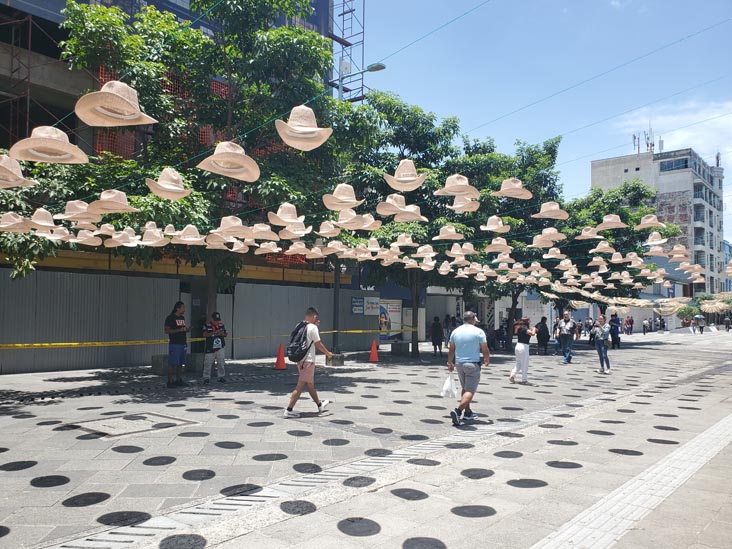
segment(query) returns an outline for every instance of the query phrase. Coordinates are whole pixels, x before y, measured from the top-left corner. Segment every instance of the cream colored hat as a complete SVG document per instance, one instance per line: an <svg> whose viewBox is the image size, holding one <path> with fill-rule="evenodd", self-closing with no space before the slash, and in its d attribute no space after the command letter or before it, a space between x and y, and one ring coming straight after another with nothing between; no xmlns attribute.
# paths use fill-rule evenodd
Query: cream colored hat
<svg viewBox="0 0 732 549"><path fill-rule="evenodd" d="M296 207L292 204L284 201L278 208L277 213L268 212L268 219L271 225L282 226L284 227L294 223L303 223L306 216L298 216Z"/></svg>
<svg viewBox="0 0 732 549"><path fill-rule="evenodd" d="M463 240L465 235L458 233L453 225L448 225L440 228L439 235L432 238L433 241L442 240Z"/></svg>
<svg viewBox="0 0 732 549"><path fill-rule="evenodd" d="M589 251L591 253L605 253L610 254L615 253L616 250L612 247L611 247L607 241L601 241L597 246Z"/></svg>
<svg viewBox="0 0 732 549"><path fill-rule="evenodd" d="M300 241L297 241L292 243L289 247L284 253L286 255L303 255L308 254L309 250L304 242Z"/></svg>
<svg viewBox="0 0 732 549"><path fill-rule="evenodd" d="M79 147L71 144L66 133L56 128L49 126L40 126L32 130L31 136L16 143L10 148L9 155L12 159L48 163L73 164L81 164L88 163L88 158Z"/></svg>
<svg viewBox="0 0 732 549"><path fill-rule="evenodd" d="M52 218L59 220L64 220L97 223L101 221L101 216L102 215L88 212L88 205L86 202L79 200L72 200L66 202L64 214L55 214Z"/></svg>
<svg viewBox="0 0 732 549"><path fill-rule="evenodd" d="M542 204L539 213L530 215L533 218L562 220L568 219L569 215L566 211L562 210L557 202L550 201Z"/></svg>
<svg viewBox="0 0 732 549"><path fill-rule="evenodd" d="M312 249L308 251L309 252L305 254L305 258L309 260L320 259L324 259L326 256L323 252L319 247L313 247Z"/></svg>
<svg viewBox="0 0 732 549"><path fill-rule="evenodd" d="M93 232L93 236L107 236L112 237L117 232L113 225L109 224L110 223L105 223L98 229Z"/></svg>
<svg viewBox="0 0 732 549"><path fill-rule="evenodd" d="M500 234L505 233L509 231L511 227L508 225L504 225L502 219L496 215L489 217L485 225L481 225L480 229L484 231L490 231L495 232Z"/></svg>
<svg viewBox="0 0 732 549"><path fill-rule="evenodd" d="M301 151L310 151L322 145L330 136L333 130L330 128L318 128L314 112L312 109L304 105L293 107L287 122L279 120L275 120L275 127L281 138L288 145Z"/></svg>
<svg viewBox="0 0 732 549"><path fill-rule="evenodd" d="M348 209L352 209L358 206L364 202L364 200L356 200L355 193L353 187L348 184L342 183L337 185L333 193L334 194L326 194L321 198L327 209L335 211L340 211Z"/></svg>
<svg viewBox="0 0 732 549"><path fill-rule="evenodd" d="M71 228L75 230L81 230L96 231L98 228L97 224L86 221L82 221L78 222L71 222Z"/></svg>
<svg viewBox="0 0 732 549"><path fill-rule="evenodd" d="M228 177L247 182L255 182L260 176L260 169L254 159L247 155L242 147L234 142L225 141L218 144L215 149L214 154L201 161L197 166L200 169Z"/></svg>
<svg viewBox="0 0 732 549"><path fill-rule="evenodd" d="M574 266L571 260L572 259L562 259L556 268L560 270L568 271L574 269Z"/></svg>
<svg viewBox="0 0 732 549"><path fill-rule="evenodd" d="M544 239L550 240L553 242L557 242L566 239L566 234L559 232L555 227L549 227L542 230L541 237Z"/></svg>
<svg viewBox="0 0 732 549"><path fill-rule="evenodd" d="M402 192L412 191L420 187L426 179L427 174L418 175L413 161L408 159L404 159L400 161L393 177L389 174L383 174L388 185L395 190Z"/></svg>
<svg viewBox="0 0 732 549"><path fill-rule="evenodd" d="M306 235L312 232L312 226L305 227L302 222L295 222L287 225L284 229L280 230L278 234L280 239L295 240L301 238Z"/></svg>
<svg viewBox="0 0 732 549"><path fill-rule="evenodd" d="M249 252L249 246L245 244L238 240L235 240L232 245L231 251L238 254L245 254Z"/></svg>
<svg viewBox="0 0 732 549"><path fill-rule="evenodd" d="M424 246L419 246L416 253L412 254L412 257L419 258L431 258L437 255L434 251L432 245L422 245Z"/></svg>
<svg viewBox="0 0 732 549"><path fill-rule="evenodd" d="M526 247L531 248L549 248L553 247L554 243L552 240L545 238L541 235L534 235L533 239L531 244Z"/></svg>
<svg viewBox="0 0 732 549"><path fill-rule="evenodd" d="M114 233L111 238L104 242L104 246L107 247L112 248L121 246L130 248L137 247L141 239L138 235L136 235L133 229L127 227L119 232Z"/></svg>
<svg viewBox="0 0 732 549"><path fill-rule="evenodd" d="M645 256L666 257L668 257L668 255L663 249L661 246L652 246L649 250L645 252Z"/></svg>
<svg viewBox="0 0 732 549"><path fill-rule="evenodd" d="M44 238L48 240L56 242L63 241L69 241L72 237L67 228L63 227L60 227L56 229L49 229L39 230L35 231L34 235L38 237Z"/></svg>
<svg viewBox="0 0 732 549"><path fill-rule="evenodd" d="M201 236L195 226L188 224L171 240L172 244L177 244L193 246L206 246L205 237Z"/></svg>
<svg viewBox="0 0 732 549"><path fill-rule="evenodd" d="M497 237L492 239L491 243L485 248L484 252L501 252L510 253L513 249L513 247L509 246L504 238L500 237Z"/></svg>
<svg viewBox="0 0 732 549"><path fill-rule="evenodd" d="M376 211L379 215L385 216L391 216L406 211L406 205L404 196L400 194L394 193L387 196L386 200L377 204Z"/></svg>
<svg viewBox="0 0 732 549"><path fill-rule="evenodd" d="M163 232L164 236L177 236L179 233L172 224L168 224L164 227Z"/></svg>
<svg viewBox="0 0 732 549"><path fill-rule="evenodd" d="M494 196L521 199L529 199L533 197L533 195L529 190L524 188L522 181L514 177L503 181L500 190L490 193Z"/></svg>
<svg viewBox="0 0 732 549"><path fill-rule="evenodd" d="M438 190L433 193L436 196L464 196L479 200L480 192L476 188L470 185L467 177L459 174L455 174L448 177L443 188Z"/></svg>
<svg viewBox="0 0 732 549"><path fill-rule="evenodd" d="M566 255L561 253L559 249L560 248L551 248L548 253L542 255L543 259L565 259Z"/></svg>
<svg viewBox="0 0 732 549"><path fill-rule="evenodd" d="M220 234L224 236L239 238L253 238L253 232L250 227L244 226L241 219L235 216L226 216L221 218L219 227L211 232Z"/></svg>
<svg viewBox="0 0 732 549"><path fill-rule="evenodd" d="M397 237L397 239L394 244L399 247L418 247L418 244L414 243L410 235L404 233L400 233Z"/></svg>
<svg viewBox="0 0 732 549"><path fill-rule="evenodd" d="M491 261L491 263L508 264L512 264L516 262L516 260L510 256L510 252L502 252L498 253L497 257Z"/></svg>
<svg viewBox="0 0 732 549"><path fill-rule="evenodd" d="M328 238L332 238L337 237L340 233L340 229L335 226L332 221L325 221L321 223L319 231L315 231L317 235Z"/></svg>
<svg viewBox="0 0 732 549"><path fill-rule="evenodd" d="M671 251L671 255L684 255L688 256L689 255L689 251L687 249L684 245L678 244L679 245L674 245Z"/></svg>
<svg viewBox="0 0 732 549"><path fill-rule="evenodd" d="M139 212L139 209L129 206L126 194L118 190L105 190L100 194L100 199L93 202L87 208L87 213L104 214L134 212Z"/></svg>
<svg viewBox="0 0 732 549"><path fill-rule="evenodd" d="M404 211L396 214L393 219L396 222L425 222L429 221L427 217L421 215L420 207L416 205L407 205Z"/></svg>
<svg viewBox="0 0 732 549"><path fill-rule="evenodd" d="M472 255L477 253L472 243L471 242L467 242L462 245L462 253L465 255Z"/></svg>
<svg viewBox="0 0 732 549"><path fill-rule="evenodd" d="M219 233L211 232L205 238L206 245L206 249L213 250L223 250L230 251L226 244L234 242L236 240L232 237L227 237L223 236Z"/></svg>
<svg viewBox="0 0 732 549"><path fill-rule="evenodd" d="M54 222L52 214L43 208L37 208L30 219L27 223L27 227L39 230L44 230L55 229L59 227Z"/></svg>
<svg viewBox="0 0 732 549"><path fill-rule="evenodd" d="M76 237L70 239L68 242L80 245L88 246L93 247L102 246L103 242L101 238L94 236L92 232L88 230L82 230L77 233Z"/></svg>
<svg viewBox="0 0 732 549"><path fill-rule="evenodd" d="M404 268L407 269L416 269L420 268L420 267L419 263L415 260L414 259L406 258L403 263L404 263Z"/></svg>
<svg viewBox="0 0 732 549"><path fill-rule="evenodd" d="M113 80L104 84L100 91L88 93L80 98L76 103L75 110L77 117L89 126L98 127L115 127L153 124L158 121L141 112L139 105L137 91L123 82Z"/></svg>
<svg viewBox="0 0 732 549"><path fill-rule="evenodd" d="M463 258L464 256L461 245L457 242L452 245L451 249L446 251L445 253L448 257L457 258Z"/></svg>
<svg viewBox="0 0 732 549"><path fill-rule="evenodd" d="M596 230L604 230L620 228L625 228L629 226L621 221L619 215L610 214L603 217L603 222L597 225Z"/></svg>
<svg viewBox="0 0 732 549"><path fill-rule="evenodd" d="M273 232L268 224L261 223L257 223L251 227L252 233L252 239L259 240L263 240L280 241L278 235Z"/></svg>
<svg viewBox="0 0 732 549"><path fill-rule="evenodd" d="M171 241L165 237L160 229L154 228L150 228L144 231L143 236L139 244L140 246L157 247L162 247L167 246Z"/></svg>
<svg viewBox="0 0 732 549"><path fill-rule="evenodd" d="M278 247L275 242L266 242L261 244L259 248L253 253L256 255L262 255L272 253L278 253L282 251L282 249Z"/></svg>
<svg viewBox="0 0 732 549"><path fill-rule="evenodd" d="M640 223L633 228L636 230L640 230L650 228L665 228L666 225L658 220L656 215L650 215L643 216Z"/></svg>
<svg viewBox="0 0 732 549"><path fill-rule="evenodd" d="M3 213L0 219L0 232L9 232L24 233L29 232L30 228L28 225L29 220L13 212Z"/></svg>
<svg viewBox="0 0 732 549"><path fill-rule="evenodd" d="M382 222L375 220L371 214L364 214L362 217L364 222L362 230L368 231L372 231L377 230L382 226Z"/></svg>
<svg viewBox="0 0 732 549"><path fill-rule="evenodd" d="M627 261L620 252L615 252L614 254L613 252L611 259L609 260L611 263L618 264L627 262Z"/></svg>
<svg viewBox="0 0 732 549"><path fill-rule="evenodd" d="M597 235L597 230L593 227L586 227L582 229L581 234L575 237L575 240L602 239L602 236Z"/></svg>
<svg viewBox="0 0 732 549"><path fill-rule="evenodd" d="M379 244L377 239L372 237L368 239L368 243L366 249L370 252L376 253L382 250L381 246Z"/></svg>
<svg viewBox="0 0 732 549"><path fill-rule="evenodd" d="M474 212L478 210L480 206L480 201L466 196L459 195L454 197L453 204L446 207L452 210L460 212Z"/></svg>
<svg viewBox="0 0 732 549"><path fill-rule="evenodd" d="M661 237L660 233L654 230L650 235L647 240L643 245L646 246L658 246L664 244L669 240Z"/></svg>
<svg viewBox="0 0 732 549"><path fill-rule="evenodd" d="M38 184L38 182L34 180L25 179L23 175L18 161L4 154L0 155L0 189L7 189L17 187L30 187Z"/></svg>
<svg viewBox="0 0 732 549"><path fill-rule="evenodd" d="M587 266L591 267L596 266L602 266L606 265L606 263L605 259L599 256L595 256L597 257L593 257L591 261L587 263Z"/></svg>
<svg viewBox="0 0 732 549"><path fill-rule="evenodd" d="M443 275L444 276L452 272L452 269L450 265L447 261L444 261L440 266L438 269L439 274Z"/></svg>
<svg viewBox="0 0 732 549"><path fill-rule="evenodd" d="M189 189L185 189L182 177L175 169L168 167L163 169L156 182L149 178L144 179L151 192L157 196L174 201L189 195L192 191Z"/></svg>

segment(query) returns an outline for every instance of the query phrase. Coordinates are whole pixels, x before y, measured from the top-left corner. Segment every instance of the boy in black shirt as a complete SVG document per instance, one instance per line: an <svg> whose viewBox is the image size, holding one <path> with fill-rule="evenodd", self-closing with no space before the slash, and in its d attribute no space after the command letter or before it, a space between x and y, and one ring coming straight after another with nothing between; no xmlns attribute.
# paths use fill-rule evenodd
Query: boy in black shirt
<svg viewBox="0 0 732 549"><path fill-rule="evenodd" d="M167 387L172 388L176 386L184 386L188 385L182 380L182 367L185 361L187 346L187 334L190 330L190 327L186 326L184 315L185 311L185 305L179 301L174 306L172 311L165 320L164 330L169 336L169 347Z"/></svg>
<svg viewBox="0 0 732 549"><path fill-rule="evenodd" d="M211 317L211 321L206 323L203 331L203 335L206 339L203 378L204 384L208 384L210 380L211 369L215 361L217 365L217 369L218 381L222 383L226 382L225 359L225 339L228 335L224 325L221 321L221 316L218 312L214 312Z"/></svg>

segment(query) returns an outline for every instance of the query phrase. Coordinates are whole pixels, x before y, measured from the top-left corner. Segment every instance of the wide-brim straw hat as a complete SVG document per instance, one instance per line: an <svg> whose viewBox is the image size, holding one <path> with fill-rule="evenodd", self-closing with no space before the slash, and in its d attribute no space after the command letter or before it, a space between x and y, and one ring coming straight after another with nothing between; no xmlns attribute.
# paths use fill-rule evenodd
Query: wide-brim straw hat
<svg viewBox="0 0 732 549"><path fill-rule="evenodd" d="M308 254L309 250L304 242L300 241L296 241L291 244L288 249L284 251L284 255L303 255Z"/></svg>
<svg viewBox="0 0 732 549"><path fill-rule="evenodd" d="M415 258L431 258L439 254L433 250L432 245L424 245L418 247L417 252L411 255Z"/></svg>
<svg viewBox="0 0 732 549"><path fill-rule="evenodd" d="M603 237L597 234L597 229L593 227L586 227L582 229L581 234L575 237L575 241L576 240L602 239Z"/></svg>
<svg viewBox="0 0 732 549"><path fill-rule="evenodd" d="M496 215L489 217L485 225L481 225L480 228L483 231L489 231L501 234L509 231L511 227L508 225L504 225L502 219Z"/></svg>
<svg viewBox="0 0 732 549"><path fill-rule="evenodd" d="M566 235L560 232L555 228L553 227L543 228L541 235L542 238L556 242L566 239Z"/></svg>
<svg viewBox="0 0 732 549"><path fill-rule="evenodd" d="M280 239L295 240L301 238L306 235L312 232L312 226L305 227L302 222L296 222L294 223L288 224L285 228L279 231L278 235Z"/></svg>
<svg viewBox="0 0 732 549"><path fill-rule="evenodd" d="M445 251L445 255L449 257L456 258L463 258L464 256L461 245L457 242L452 245L450 250Z"/></svg>
<svg viewBox="0 0 732 549"><path fill-rule="evenodd" d="M101 221L101 215L99 214L88 212L88 204L81 200L72 200L66 202L64 213L54 214L53 219L62 220L97 223Z"/></svg>
<svg viewBox="0 0 732 549"><path fill-rule="evenodd" d="M647 251L646 251L644 255L647 256L664 257L668 257L668 253L664 251L662 247L660 246L651 246L651 248Z"/></svg>
<svg viewBox="0 0 732 549"><path fill-rule="evenodd" d="M606 262L604 258L598 256L594 257L593 257L591 261L587 263L587 266L591 267L596 266L602 266L606 265Z"/></svg>
<svg viewBox="0 0 732 549"><path fill-rule="evenodd" d="M407 192L415 190L421 186L427 177L427 174L418 175L415 166L412 160L406 159L402 159L396 169L394 176L385 173L384 177L388 185L395 190L402 192Z"/></svg>
<svg viewBox="0 0 732 549"><path fill-rule="evenodd" d="M633 228L636 230L641 230L649 228L665 228L666 225L658 220L656 215L651 214L643 216L640 223Z"/></svg>
<svg viewBox="0 0 732 549"><path fill-rule="evenodd" d="M618 252L614 252L616 253L613 253L611 259L609 260L611 264L612 263L617 264L624 263L628 261L627 259L623 257L622 253Z"/></svg>
<svg viewBox="0 0 732 549"><path fill-rule="evenodd" d="M321 223L319 231L315 231L315 234L327 238L332 238L337 237L340 233L341 229L337 227L330 221L326 221Z"/></svg>
<svg viewBox="0 0 732 549"><path fill-rule="evenodd" d="M491 243L483 250L486 252L503 252L510 253L513 249L513 247L509 246L504 238L500 237L497 237L492 239Z"/></svg>
<svg viewBox="0 0 732 549"><path fill-rule="evenodd" d="M294 223L303 223L306 216L298 216L296 206L288 202L284 202L279 206L276 214L272 212L267 213L269 224L285 227Z"/></svg>
<svg viewBox="0 0 732 549"><path fill-rule="evenodd" d="M647 240L643 245L646 246L658 246L666 243L669 239L662 238L659 232L654 231L650 235Z"/></svg>
<svg viewBox="0 0 732 549"><path fill-rule="evenodd" d="M206 158L197 165L198 168L207 171L246 182L255 182L260 176L260 169L254 159L247 155L242 147L235 143L226 141L218 144L215 149L214 154Z"/></svg>
<svg viewBox="0 0 732 549"><path fill-rule="evenodd" d="M357 200L355 196L355 192L352 186L348 184L342 183L337 185L333 193L323 195L322 200L327 209L334 211L340 211L355 208L364 202L364 200Z"/></svg>
<svg viewBox="0 0 732 549"><path fill-rule="evenodd" d="M603 217L603 222L596 226L596 230L604 230L620 228L625 228L629 226L621 221L619 215L614 214L610 214Z"/></svg>
<svg viewBox="0 0 732 549"><path fill-rule="evenodd" d="M56 128L49 126L40 126L32 130L31 136L16 143L10 148L9 155L12 159L46 163L77 164L88 163L88 157L80 148L70 143L67 134Z"/></svg>
<svg viewBox="0 0 732 549"><path fill-rule="evenodd" d="M235 242L235 240L233 237L226 237L213 232L208 234L205 238L206 245L206 249L213 250L223 250L230 251L226 244Z"/></svg>
<svg viewBox="0 0 732 549"><path fill-rule="evenodd" d="M99 199L90 203L87 209L88 213L104 214L117 213L138 212L139 209L129 206L126 194L120 190L103 190Z"/></svg>
<svg viewBox="0 0 732 549"><path fill-rule="evenodd" d="M419 206L413 205L407 205L405 211L398 213L394 216L393 221L398 222L427 222L429 221L427 217L422 215Z"/></svg>
<svg viewBox="0 0 732 549"><path fill-rule="evenodd" d="M104 84L100 91L88 93L80 98L77 102L74 109L77 117L89 126L98 127L116 127L136 125L144 125L158 123L155 119L143 113L139 106L138 95L136 90L122 82L112 80Z"/></svg>
<svg viewBox="0 0 732 549"><path fill-rule="evenodd" d="M37 208L29 220L25 224L30 228L41 230L55 229L59 227L54 221L51 213L43 208Z"/></svg>
<svg viewBox="0 0 732 549"><path fill-rule="evenodd" d="M480 191L471 185L470 184L468 178L460 174L453 174L446 179L445 186L432 194L435 196L464 196L476 199L480 198Z"/></svg>
<svg viewBox="0 0 732 549"><path fill-rule="evenodd" d="M395 193L387 196L386 200L377 204L376 211L379 215L385 216L391 216L406 211L406 204L404 196Z"/></svg>
<svg viewBox="0 0 732 549"><path fill-rule="evenodd" d="M157 247L162 247L167 246L171 241L165 237L160 229L155 228L155 229L150 228L144 231L143 236L139 244L140 246Z"/></svg>
<svg viewBox="0 0 732 549"><path fill-rule="evenodd" d="M226 216L221 218L219 227L210 232L237 238L252 238L253 234L251 228L243 225L242 220L236 216Z"/></svg>
<svg viewBox="0 0 732 549"><path fill-rule="evenodd" d="M541 204L540 213L530 215L532 218L547 219L564 220L568 219L569 215L566 211L562 210L557 202L550 201Z"/></svg>
<svg viewBox="0 0 732 549"><path fill-rule="evenodd" d="M170 243L175 244L199 246L206 246L205 237L200 235L197 228L193 225L188 224L174 237Z"/></svg>
<svg viewBox="0 0 732 549"><path fill-rule="evenodd" d="M3 153L0 157L0 189L6 189L18 187L30 187L38 184L38 181L27 179L23 176L21 168L17 160L8 156Z"/></svg>
<svg viewBox="0 0 732 549"><path fill-rule="evenodd" d="M262 240L279 241L280 239L278 235L272 231L270 226L266 224L262 223L258 223L251 226L252 235L252 239L257 240Z"/></svg>
<svg viewBox="0 0 732 549"><path fill-rule="evenodd" d="M554 241L546 238L542 237L542 235L535 235L532 240L532 244L531 244L526 247L531 248L550 248L554 246Z"/></svg>
<svg viewBox="0 0 732 549"><path fill-rule="evenodd" d="M443 240L463 240L465 235L458 233L453 225L448 225L440 228L439 234L431 239L434 241Z"/></svg>
<svg viewBox="0 0 732 549"><path fill-rule="evenodd" d="M60 227L56 229L47 229L39 230L35 231L34 235L38 237L44 238L54 242L65 241L69 241L72 237L67 228L63 227Z"/></svg>
<svg viewBox="0 0 732 549"><path fill-rule="evenodd" d="M287 122L280 120L275 120L275 127L282 140L288 145L299 150L308 151L315 149L324 143L330 136L333 130L330 128L318 128L314 112L312 109L304 105L293 107Z"/></svg>
<svg viewBox="0 0 732 549"><path fill-rule="evenodd" d="M616 250L612 247L611 247L607 241L601 241L597 246L589 251L591 253L611 253L609 254L615 253Z"/></svg>
<svg viewBox="0 0 732 549"><path fill-rule="evenodd" d="M500 252L496 258L491 261L491 263L508 264L512 264L517 263L515 259L511 257L509 252Z"/></svg>
<svg viewBox="0 0 732 549"><path fill-rule="evenodd" d="M447 205L447 208L451 210L461 212L473 212L478 210L480 206L480 201L473 199L469 197L460 195L454 197L453 205Z"/></svg>
<svg viewBox="0 0 732 549"><path fill-rule="evenodd" d="M513 198L520 199L529 199L533 197L533 194L527 189L523 187L523 183L518 178L511 178L503 181L500 190L491 193L492 196Z"/></svg>
<svg viewBox="0 0 732 549"><path fill-rule="evenodd" d="M278 253L283 250L277 246L276 242L266 242L261 244L259 248L253 253L256 255L262 255L272 253Z"/></svg>
<svg viewBox="0 0 732 549"><path fill-rule="evenodd" d="M13 212L3 213L0 217L0 232L11 232L24 233L30 230L27 224L29 220Z"/></svg>
<svg viewBox="0 0 732 549"><path fill-rule="evenodd" d="M169 167L163 169L157 181L147 178L144 180L152 193L160 197L171 200L178 200L188 195L193 191L184 188L183 180L179 173L174 169Z"/></svg>
<svg viewBox="0 0 732 549"><path fill-rule="evenodd" d="M413 242L411 236L411 235L405 233L401 233L397 236L397 240L391 246L395 245L399 247L417 247L420 245Z"/></svg>
<svg viewBox="0 0 732 549"><path fill-rule="evenodd" d="M68 240L69 243L93 247L97 247L103 245L103 241L100 237L94 236L92 232L88 230L80 230L75 237Z"/></svg>
<svg viewBox="0 0 732 549"><path fill-rule="evenodd" d="M566 255L561 253L559 249L560 248L550 248L549 252L545 254L542 255L543 259L566 259Z"/></svg>

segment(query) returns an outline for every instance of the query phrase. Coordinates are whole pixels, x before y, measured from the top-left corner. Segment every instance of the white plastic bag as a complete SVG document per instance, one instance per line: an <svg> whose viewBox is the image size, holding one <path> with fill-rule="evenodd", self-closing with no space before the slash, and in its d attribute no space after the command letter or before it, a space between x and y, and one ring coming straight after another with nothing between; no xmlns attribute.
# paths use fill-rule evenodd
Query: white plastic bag
<svg viewBox="0 0 732 549"><path fill-rule="evenodd" d="M452 373L448 373L447 377L444 382L442 388L441 395L446 398L457 398L458 394L457 386L455 382L454 377Z"/></svg>

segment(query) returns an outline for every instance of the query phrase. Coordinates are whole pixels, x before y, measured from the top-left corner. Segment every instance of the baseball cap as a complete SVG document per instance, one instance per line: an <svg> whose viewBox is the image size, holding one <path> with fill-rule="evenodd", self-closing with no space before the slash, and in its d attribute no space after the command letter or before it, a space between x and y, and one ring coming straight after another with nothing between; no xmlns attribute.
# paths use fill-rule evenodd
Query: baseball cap
<svg viewBox="0 0 732 549"><path fill-rule="evenodd" d="M221 316L219 312L216 312L212 313L212 319L218 321L222 320L221 319Z"/></svg>

